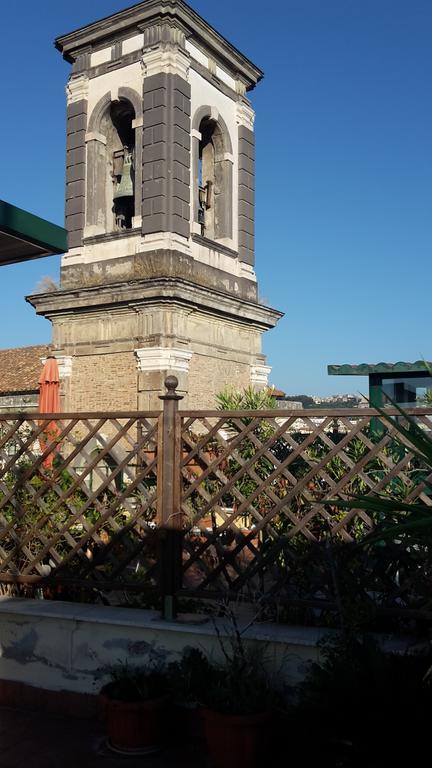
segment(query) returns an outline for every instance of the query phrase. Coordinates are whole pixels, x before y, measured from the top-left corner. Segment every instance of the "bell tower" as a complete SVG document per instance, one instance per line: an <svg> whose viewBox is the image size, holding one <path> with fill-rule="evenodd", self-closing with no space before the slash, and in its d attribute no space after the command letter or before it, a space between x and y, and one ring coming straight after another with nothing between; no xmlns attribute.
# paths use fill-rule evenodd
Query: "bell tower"
<svg viewBox="0 0 432 768"><path fill-rule="evenodd" d="M254 113L247 95L262 77L262 72L181 0L148 0L58 38L55 45L72 67L67 89L66 227L68 231L68 251L62 259L60 291L29 297L37 312L52 320L55 353L71 361L65 406L69 410L134 409L156 407L167 373L176 374L187 405L213 407L215 394L227 385L264 387L269 371L260 347L263 332L275 326L282 313L259 303L254 263Z"/></svg>

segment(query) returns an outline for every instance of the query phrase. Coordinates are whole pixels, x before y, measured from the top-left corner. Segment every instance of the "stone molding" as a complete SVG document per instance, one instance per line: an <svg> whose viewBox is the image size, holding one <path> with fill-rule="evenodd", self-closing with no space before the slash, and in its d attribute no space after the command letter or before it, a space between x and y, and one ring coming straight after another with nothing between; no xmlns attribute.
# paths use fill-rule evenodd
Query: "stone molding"
<svg viewBox="0 0 432 768"><path fill-rule="evenodd" d="M272 368L271 366L261 365L255 365L251 367L250 376L251 384L257 387L264 388L268 386L268 379L271 372Z"/></svg>
<svg viewBox="0 0 432 768"><path fill-rule="evenodd" d="M154 24L150 24L143 27L143 41L142 48L154 47L154 46L162 44L167 45L167 44L176 45L185 48L185 31L181 28L169 22L161 22Z"/></svg>
<svg viewBox="0 0 432 768"><path fill-rule="evenodd" d="M197 41L202 49L233 76L242 80L248 90L252 89L263 76L263 72L213 28L197 13L185 3L172 1L167 3L158 0L149 0L145 3L140 3L57 38L54 44L66 60L73 63L82 51L91 44L93 50L111 43L116 39L130 37L140 32L144 32L144 45L151 44L151 39L166 38L169 28L169 39L176 35L181 40L185 36L193 42Z"/></svg>
<svg viewBox="0 0 432 768"><path fill-rule="evenodd" d="M237 103L241 96L228 85L210 72L207 65L205 66L191 57L190 68L219 91L233 101Z"/></svg>
<svg viewBox="0 0 432 768"><path fill-rule="evenodd" d="M185 80L189 81L190 56L179 47L174 45L166 45L166 46L155 48L144 52L141 58L141 64L143 77L148 77L162 73L169 74L178 75Z"/></svg>
<svg viewBox="0 0 432 768"><path fill-rule="evenodd" d="M137 367L139 372L169 371L181 373L189 373L189 364L192 357L192 351L173 347L168 348L164 347L146 347L133 350L137 358Z"/></svg>
<svg viewBox="0 0 432 768"><path fill-rule="evenodd" d="M182 307L190 307L197 311L208 313L235 323L264 331L274 327L284 313L256 302L212 288L211 291L203 285L198 285L187 280L174 277L151 277L127 282L113 283L33 295L25 298L39 314L50 319L70 314L71 310L77 315L82 311L86 312L90 306L94 312L102 307L133 306L139 308L146 305L165 304Z"/></svg>
<svg viewBox="0 0 432 768"><path fill-rule="evenodd" d="M152 252L156 250L174 250L189 255L191 251L190 245L188 239L172 232L157 232L144 235L143 237L136 246L136 252Z"/></svg>
<svg viewBox="0 0 432 768"><path fill-rule="evenodd" d="M89 88L89 78L84 74L77 76L72 76L69 80L66 86L67 105L84 100L87 100Z"/></svg>
<svg viewBox="0 0 432 768"><path fill-rule="evenodd" d="M92 132L87 132L85 135L85 142L87 143L90 141L97 141L105 145L106 145L107 141L107 137L102 134L96 131L90 131Z"/></svg>
<svg viewBox="0 0 432 768"><path fill-rule="evenodd" d="M243 100L238 102L236 112L236 121L238 126L243 126L247 128L251 131L255 130L254 129L255 113L251 106Z"/></svg>
<svg viewBox="0 0 432 768"><path fill-rule="evenodd" d="M242 96L246 95L247 88L247 84L243 81L240 79L236 79L235 83L236 89L236 93L237 93Z"/></svg>
<svg viewBox="0 0 432 768"><path fill-rule="evenodd" d="M201 123L204 118L208 118L216 122L220 125L224 137L225 147L226 145L225 153L233 157L233 144L229 129L225 121L217 108L207 104L197 108L191 120L192 136L200 141L201 135L199 128Z"/></svg>

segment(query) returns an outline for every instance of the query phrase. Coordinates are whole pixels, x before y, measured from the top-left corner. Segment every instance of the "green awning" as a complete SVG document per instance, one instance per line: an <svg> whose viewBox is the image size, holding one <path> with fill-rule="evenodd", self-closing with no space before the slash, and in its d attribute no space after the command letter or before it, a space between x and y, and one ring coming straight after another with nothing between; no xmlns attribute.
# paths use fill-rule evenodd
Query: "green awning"
<svg viewBox="0 0 432 768"><path fill-rule="evenodd" d="M386 363L382 362L375 364L368 364L364 363L355 365L356 364L328 365L327 371L329 375L356 375L367 376L371 374L395 374L395 375L408 373L413 374L429 374L432 369L432 362L427 362L423 360L419 360L411 363L407 362Z"/></svg>
<svg viewBox="0 0 432 768"><path fill-rule="evenodd" d="M60 227L10 204L0 200L0 266L63 253L67 251L67 231Z"/></svg>

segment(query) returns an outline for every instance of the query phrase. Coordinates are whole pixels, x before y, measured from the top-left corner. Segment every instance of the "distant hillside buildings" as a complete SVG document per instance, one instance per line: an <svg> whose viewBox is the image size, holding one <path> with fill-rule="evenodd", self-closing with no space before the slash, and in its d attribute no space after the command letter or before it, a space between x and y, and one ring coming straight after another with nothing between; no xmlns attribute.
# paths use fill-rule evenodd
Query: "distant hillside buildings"
<svg viewBox="0 0 432 768"><path fill-rule="evenodd" d="M274 389L274 393L279 407L288 409L309 408L346 408L367 407L368 403L367 399L361 396L350 394L338 394L327 396L320 396L316 395L312 396L303 394L287 395L279 390Z"/></svg>

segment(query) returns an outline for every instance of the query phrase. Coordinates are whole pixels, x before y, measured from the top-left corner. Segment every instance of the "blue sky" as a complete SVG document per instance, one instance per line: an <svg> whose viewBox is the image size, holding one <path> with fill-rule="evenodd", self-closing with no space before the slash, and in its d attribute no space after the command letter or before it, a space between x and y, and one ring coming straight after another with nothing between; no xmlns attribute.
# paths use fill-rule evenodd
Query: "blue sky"
<svg viewBox="0 0 432 768"><path fill-rule="evenodd" d="M413 360L432 357L430 311L432 232L432 105L429 88L432 81L432 3L428 0L278 0L269 5L255 0L192 0L190 5L265 71L265 78L251 95L256 112L257 160L256 265L262 299L286 313L276 329L265 337L264 349L273 368L271 382L291 394L367 391L365 379L326 376L327 363ZM65 85L70 69L53 46L54 37L127 6L119 0L78 0L64 4L54 0L25 0L2 4L2 40L0 62L3 89L0 128L2 153L0 197L62 225L64 208ZM50 326L23 299L45 274L57 278L60 263L57 257L0 269L2 288L0 347L49 342Z"/></svg>

